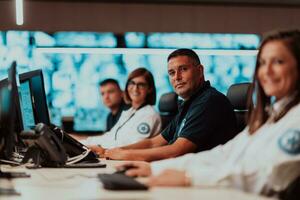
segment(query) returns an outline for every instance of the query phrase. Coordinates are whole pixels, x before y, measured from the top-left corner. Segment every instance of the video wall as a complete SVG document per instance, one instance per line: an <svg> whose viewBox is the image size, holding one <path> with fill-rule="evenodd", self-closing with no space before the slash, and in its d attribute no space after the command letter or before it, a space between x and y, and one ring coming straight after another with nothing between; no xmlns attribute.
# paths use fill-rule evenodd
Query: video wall
<svg viewBox="0 0 300 200"><path fill-rule="evenodd" d="M257 49L261 38L257 35L251 34L219 34L173 33L150 33L130 32L122 34L86 32L57 32L53 33L22 31L1 31L0 36L0 79L7 77L7 70L13 60L18 62L18 74L37 69L43 69L48 104L52 123L60 126L62 117L74 116L75 130L105 130L105 121L108 110L103 106L98 87L100 81L107 78L116 78L123 89L128 75L134 68L145 67L154 74L157 91L157 102L163 93L172 91L167 72L167 53L143 53L143 49L147 50L152 49L160 50L182 48L190 48L202 50L239 50L244 51ZM243 55L239 54L221 55L199 55L205 70L205 78L211 81L211 85L225 94L230 84L250 81L254 71L256 55ZM109 53L101 50L123 48L120 52ZM137 49L137 53L124 53L124 48L131 50ZM76 49L83 50L86 48L94 51L76 51ZM66 51L56 51L56 48L61 48Z"/></svg>

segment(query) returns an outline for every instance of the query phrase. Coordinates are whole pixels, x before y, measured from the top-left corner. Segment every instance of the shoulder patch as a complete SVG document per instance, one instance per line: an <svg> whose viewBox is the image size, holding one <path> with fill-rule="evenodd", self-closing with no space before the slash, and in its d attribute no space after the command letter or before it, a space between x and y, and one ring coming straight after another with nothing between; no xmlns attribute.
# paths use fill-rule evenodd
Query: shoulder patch
<svg viewBox="0 0 300 200"><path fill-rule="evenodd" d="M278 143L280 148L281 149L285 152L289 154L295 155L299 153L300 153L300 130L295 130L289 130L284 133L279 139Z"/></svg>
<svg viewBox="0 0 300 200"><path fill-rule="evenodd" d="M148 124L144 122L140 124L139 124L137 128L137 131L142 134L146 134L150 133L150 128L149 124Z"/></svg>

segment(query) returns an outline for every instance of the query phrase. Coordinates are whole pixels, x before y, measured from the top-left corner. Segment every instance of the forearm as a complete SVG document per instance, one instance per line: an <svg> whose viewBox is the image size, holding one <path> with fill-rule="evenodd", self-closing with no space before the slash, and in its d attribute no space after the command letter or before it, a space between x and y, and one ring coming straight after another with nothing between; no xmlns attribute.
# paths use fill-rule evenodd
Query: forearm
<svg viewBox="0 0 300 200"><path fill-rule="evenodd" d="M139 149L148 148L152 148L152 144L151 139L145 139L141 141L136 143L121 147L121 149L127 150L128 149Z"/></svg>
<svg viewBox="0 0 300 200"><path fill-rule="evenodd" d="M150 162L151 161L160 160L164 159L177 157L186 153L189 153L184 151L183 151L175 146L176 145L169 145L165 146L147 149L137 149L127 150L125 159L123 160L135 160L146 161Z"/></svg>

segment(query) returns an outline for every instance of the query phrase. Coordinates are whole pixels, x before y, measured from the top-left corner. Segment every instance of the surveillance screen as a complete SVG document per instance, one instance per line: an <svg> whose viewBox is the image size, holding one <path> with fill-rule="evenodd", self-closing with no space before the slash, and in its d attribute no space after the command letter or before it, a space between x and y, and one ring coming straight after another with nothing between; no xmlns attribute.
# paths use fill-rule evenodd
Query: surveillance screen
<svg viewBox="0 0 300 200"><path fill-rule="evenodd" d="M51 33L36 31L0 31L0 51L5 58L17 58L19 74L37 69L43 69L45 86L51 122L59 126L63 117L74 117L74 129L81 131L89 130L96 131L105 129L105 121L109 110L103 105L98 86L99 82L107 78L112 78L118 80L122 89L124 88L128 74L138 67L145 67L154 74L157 93L157 102L162 94L173 90L168 78L167 67L167 53L156 52L153 50L161 50L183 48L191 48L200 52L198 54L204 67L205 79L210 80L211 85L225 94L231 84L250 81L254 71L256 54L247 52L256 50L260 41L260 36L253 34L220 34L198 33L155 33L127 32L122 34L89 32L57 32ZM9 62L5 59L0 60L0 78L4 77ZM25 121L29 125L33 123L32 115L28 114ZM31 108L27 105L26 110L31 114Z"/></svg>

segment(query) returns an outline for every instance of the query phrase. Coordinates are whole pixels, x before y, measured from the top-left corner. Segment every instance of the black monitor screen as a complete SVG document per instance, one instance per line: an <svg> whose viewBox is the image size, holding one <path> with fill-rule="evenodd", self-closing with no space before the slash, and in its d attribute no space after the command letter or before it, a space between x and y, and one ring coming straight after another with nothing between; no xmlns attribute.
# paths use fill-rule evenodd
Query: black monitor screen
<svg viewBox="0 0 300 200"><path fill-rule="evenodd" d="M5 137L6 133L7 130L5 130L6 124L8 120L10 110L11 102L11 92L9 89L9 85L7 79L6 80L2 80L0 83L0 139Z"/></svg>
<svg viewBox="0 0 300 200"><path fill-rule="evenodd" d="M1 106L0 115L0 147L1 145L0 157L3 158L9 159L13 151L15 144L15 116L16 108L15 103L18 96L17 88L16 71L16 62L13 62L9 70L8 75L8 79L1 81L0 88L0 108Z"/></svg>
<svg viewBox="0 0 300 200"><path fill-rule="evenodd" d="M10 98L10 91L8 86L8 82L5 80L0 82L0 122L4 119L9 115L9 110L11 101ZM0 124L0 128L1 126L2 124L1 122Z"/></svg>
<svg viewBox="0 0 300 200"><path fill-rule="evenodd" d="M47 125L50 125L50 119L48 109L44 85L43 75L42 70L34 70L36 71L31 71L26 73L20 74L19 79L20 77L20 92L25 94L24 95L24 103L22 102L22 109L25 114L25 112L29 115L27 120L23 119L23 124L27 123L27 125L23 127L25 128L32 125L33 121L37 124L41 122ZM33 109L33 111L34 115L32 115L31 109ZM27 104L25 106L26 107L23 107L23 104ZM34 120L32 120L32 116L34 116ZM21 94L21 95L23 99L23 94ZM30 92L30 97L28 96L29 94Z"/></svg>
<svg viewBox="0 0 300 200"><path fill-rule="evenodd" d="M23 122L23 126L24 130L28 130L33 128L34 127L36 123L35 122L33 106L32 98L30 88L30 82L28 81L24 81L26 82L21 83L19 89L19 94L21 107L21 111Z"/></svg>
<svg viewBox="0 0 300 200"><path fill-rule="evenodd" d="M8 120L10 109L11 98L11 94L9 90L9 86L7 81L1 81L0 84L0 158L2 158L4 156L5 148L4 144L6 143L7 132L6 125Z"/></svg>

